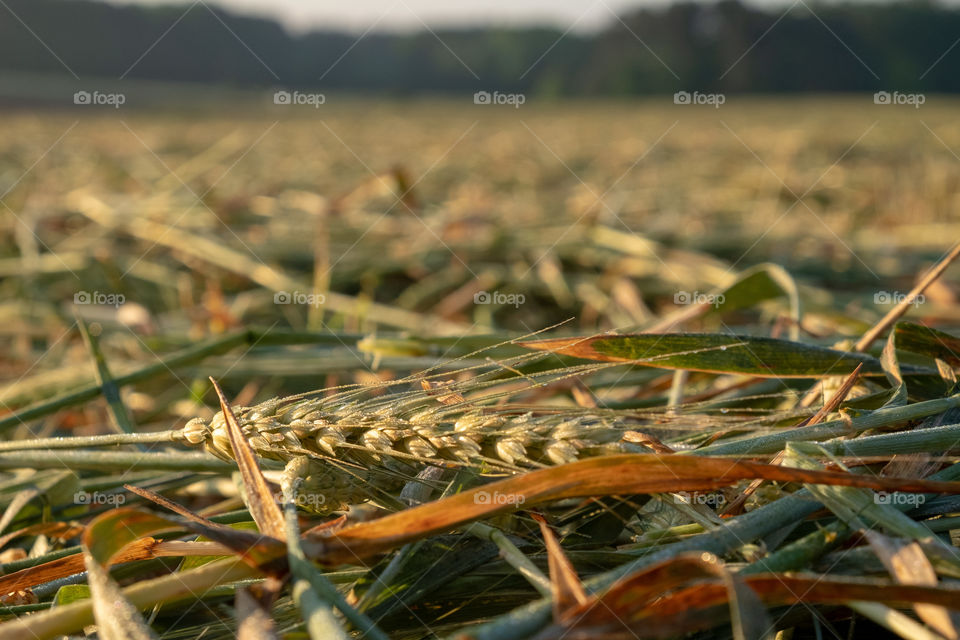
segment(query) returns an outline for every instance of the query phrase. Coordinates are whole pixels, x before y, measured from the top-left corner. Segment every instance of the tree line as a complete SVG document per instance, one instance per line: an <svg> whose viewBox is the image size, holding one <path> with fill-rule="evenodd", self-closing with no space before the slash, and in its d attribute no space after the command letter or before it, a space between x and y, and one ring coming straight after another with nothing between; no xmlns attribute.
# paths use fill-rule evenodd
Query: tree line
<svg viewBox="0 0 960 640"><path fill-rule="evenodd" d="M86 0L5 0L9 10L0 9L0 69L20 72L137 79L221 84L240 87L280 87L389 93L501 91L540 96L575 95L637 95L683 91L734 92L960 91L960 10L928 2L810 4L761 9L731 0L708 4L684 2L626 13L595 34L566 34L554 28L464 28L405 34L370 33L356 43L357 35L333 31L317 31L295 36L271 20L239 16L199 4L183 15L187 6L119 6Z"/></svg>

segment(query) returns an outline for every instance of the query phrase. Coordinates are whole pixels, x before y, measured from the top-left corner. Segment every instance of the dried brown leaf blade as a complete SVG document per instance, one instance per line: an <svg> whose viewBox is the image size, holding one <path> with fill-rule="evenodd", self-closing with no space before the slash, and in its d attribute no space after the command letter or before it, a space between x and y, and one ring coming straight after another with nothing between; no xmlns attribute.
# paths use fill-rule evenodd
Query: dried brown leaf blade
<svg viewBox="0 0 960 640"><path fill-rule="evenodd" d="M698 554L686 554L649 567L623 579L579 610L574 624L567 626L554 625L537 636L538 640L553 638L629 637L632 633L642 638L666 638L716 626L733 592L722 579L703 580L707 568L698 561ZM786 574L745 575L741 581L765 606L785 606L799 603L841 605L853 600L885 603L896 606L919 602L954 608L960 603L960 589L955 588L894 584L877 580L818 575Z"/></svg>
<svg viewBox="0 0 960 640"><path fill-rule="evenodd" d="M936 586L938 582L937 574L918 543L914 541L908 542L894 539L873 530L868 530L863 533L871 547L895 580L901 584L931 586ZM917 615L932 628L949 640L957 640L958 632L947 610L939 606L919 603L914 605Z"/></svg>
<svg viewBox="0 0 960 640"><path fill-rule="evenodd" d="M556 537L544 518L538 514L531 514L539 525L544 540L547 552L555 621L562 622L568 619L569 612L578 605L583 605L588 601L588 597L580 580Z"/></svg>
<svg viewBox="0 0 960 640"><path fill-rule="evenodd" d="M304 543L307 553L316 560L331 564L348 563L383 552L417 539L445 531L473 520L525 506L567 498L684 491L703 491L721 488L745 479L761 478L778 481L838 485L897 491L960 493L960 483L856 475L843 472L817 471L714 457L667 454L621 454L589 459L527 473L491 483L436 501L331 533L308 535Z"/></svg>
<svg viewBox="0 0 960 640"><path fill-rule="evenodd" d="M285 526L283 516L271 490L259 467L257 457L242 431L238 421L231 408L221 388L214 379L210 378L219 399L224 418L227 425L229 438L244 484L251 514L263 534L282 541L285 536Z"/></svg>

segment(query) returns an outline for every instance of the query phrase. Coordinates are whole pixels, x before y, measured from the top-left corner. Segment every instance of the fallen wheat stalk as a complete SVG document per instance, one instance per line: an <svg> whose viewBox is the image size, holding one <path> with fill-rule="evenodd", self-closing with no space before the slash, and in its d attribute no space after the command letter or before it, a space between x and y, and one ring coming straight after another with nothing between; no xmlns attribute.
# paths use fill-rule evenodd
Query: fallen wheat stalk
<svg viewBox="0 0 960 640"><path fill-rule="evenodd" d="M563 412L538 415L500 409L489 412L474 406L454 411L447 407L422 408L405 415L389 405L373 411L356 402L338 405L322 398L274 399L251 407L232 408L248 441L260 457L286 462L300 455L315 461L316 470L302 488L319 498L310 503L329 511L370 498L379 491L396 491L405 482L415 477L425 464L451 467L468 466L491 472L511 472L576 461L581 457L648 450L623 439L630 432L622 419L598 415L570 415ZM193 445L201 445L221 459L234 460L222 412L208 420L193 418L179 434L179 439Z"/></svg>

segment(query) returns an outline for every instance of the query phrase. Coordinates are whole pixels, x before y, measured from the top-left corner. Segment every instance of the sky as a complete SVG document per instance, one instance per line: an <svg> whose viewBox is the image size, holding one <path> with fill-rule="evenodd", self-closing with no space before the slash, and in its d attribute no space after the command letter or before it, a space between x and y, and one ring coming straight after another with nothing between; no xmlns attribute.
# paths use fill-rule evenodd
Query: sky
<svg viewBox="0 0 960 640"><path fill-rule="evenodd" d="M539 24L580 31L589 31L603 27L616 20L615 15L635 7L664 5L669 0L349 0L345 2L334 0L202 0L211 6L218 6L237 13L274 18L293 31L298 32L321 28L345 30L361 33L369 29L379 31L416 30L449 26ZM194 0L109 0L115 4L191 4Z"/></svg>
<svg viewBox="0 0 960 640"><path fill-rule="evenodd" d="M671 0L321 0L104 0L115 4L138 5L181 5L185 8L201 2L226 9L234 13L275 19L295 34L318 29L348 31L360 34L370 31L414 31L455 26L516 25L540 25L578 32L590 32L610 25L617 20L616 16L638 8L670 5ZM745 4L778 12L798 3L845 2L888 2L896 0L739 0ZM943 5L960 6L960 0L939 0ZM698 0L707 4L717 0Z"/></svg>

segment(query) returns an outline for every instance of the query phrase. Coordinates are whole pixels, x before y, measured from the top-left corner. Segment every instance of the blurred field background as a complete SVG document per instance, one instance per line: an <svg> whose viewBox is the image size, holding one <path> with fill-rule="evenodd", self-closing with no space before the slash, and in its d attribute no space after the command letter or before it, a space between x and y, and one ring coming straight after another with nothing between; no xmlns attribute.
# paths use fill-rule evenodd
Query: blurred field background
<svg viewBox="0 0 960 640"><path fill-rule="evenodd" d="M938 258L957 233L957 157L960 141L953 99L935 98L918 114L914 108L873 105L868 96L797 99L736 98L719 109L673 105L665 99L529 103L518 109L442 100L376 101L330 99L321 114L308 107L221 111L102 113L77 119L69 112L12 112L2 121L3 241L2 274L6 385L1 395L10 408L34 398L24 384L46 378L61 390L90 378L92 366L74 330L75 315L103 325L120 363L152 360L151 350L198 340L250 324L367 333L392 329L423 333L526 333L572 319L567 331L589 332L646 327L677 308L678 292L706 292L729 285L745 269L770 260L784 266L805 289L805 329L812 335L855 335L889 308L881 294L909 291L918 272ZM950 283L938 285L910 315L956 323L955 291ZM276 292L343 295L331 304L273 304ZM107 305L73 305L80 292L124 296L126 312ZM474 304L475 293L523 294L524 304ZM730 327L759 320L756 312L724 319Z"/></svg>
<svg viewBox="0 0 960 640"><path fill-rule="evenodd" d="M956 240L960 132L953 98L934 97L922 109L875 105L869 96L789 98L737 97L720 108L674 105L670 99L530 101L519 109L451 99L379 100L329 97L322 110L244 103L229 112L208 108L85 112L11 110L0 124L0 189L3 194L0 324L3 425L11 439L110 432L119 405L140 433L180 427L193 416L211 417L215 410L206 376L215 376L238 404L355 382L380 394L380 384L430 367L468 381L460 367L493 362L474 350L553 327L550 336L667 329L787 337L827 346L855 339L879 319ZM756 428L798 415L787 408L807 387L802 381L748 379L697 374L685 385L693 398L716 398L717 405L692 405L683 422L692 436L730 420ZM528 402L663 411L676 381L671 371L624 366L585 377L589 392L564 384L524 396ZM204 463L184 458L190 474L150 471L152 462L82 473L79 487L109 490L124 481L150 482L214 513L241 504L227 485L205 485ZM767 263L780 264L799 289L801 322L782 294L759 286L715 313L691 313L691 302L720 292ZM960 321L955 278L946 277L927 290L905 317L949 329ZM506 569L499 566L463 577L485 585L480 599L452 590L466 621L508 610L498 586ZM195 614L167 632L231 637L231 619ZM118 405L100 401L95 357L99 353L121 384ZM55 451L8 479L16 484L67 465ZM640 530L688 526L686 519L647 509ZM417 637L425 623L401 616L385 623L396 637ZM292 602L284 597L273 611L281 628L297 629ZM612 564L572 552L584 576ZM10 556L30 567L52 555ZM89 505L85 517L110 511L109 505ZM42 602L8 610L19 613L47 606ZM431 630L459 628L431 618ZM1 464L22 467L15 454ZM346 570L342 582L363 579Z"/></svg>

